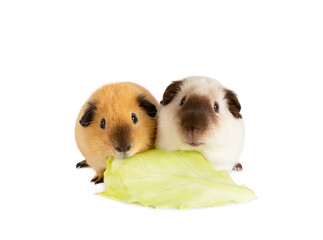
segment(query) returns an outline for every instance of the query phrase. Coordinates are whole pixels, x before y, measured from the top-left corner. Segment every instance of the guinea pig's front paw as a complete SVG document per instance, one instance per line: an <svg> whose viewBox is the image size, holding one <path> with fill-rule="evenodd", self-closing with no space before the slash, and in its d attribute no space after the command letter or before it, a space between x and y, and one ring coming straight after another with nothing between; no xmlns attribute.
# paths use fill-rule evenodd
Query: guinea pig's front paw
<svg viewBox="0 0 323 240"><path fill-rule="evenodd" d="M104 181L103 182L104 178L102 174L101 176L96 176L90 181L93 182L96 184L103 183Z"/></svg>
<svg viewBox="0 0 323 240"><path fill-rule="evenodd" d="M76 168L80 168L89 167L89 166L86 161L87 160L84 160L76 164Z"/></svg>
<svg viewBox="0 0 323 240"><path fill-rule="evenodd" d="M243 169L241 164L240 163L236 163L233 168L232 170L237 171L242 171Z"/></svg>

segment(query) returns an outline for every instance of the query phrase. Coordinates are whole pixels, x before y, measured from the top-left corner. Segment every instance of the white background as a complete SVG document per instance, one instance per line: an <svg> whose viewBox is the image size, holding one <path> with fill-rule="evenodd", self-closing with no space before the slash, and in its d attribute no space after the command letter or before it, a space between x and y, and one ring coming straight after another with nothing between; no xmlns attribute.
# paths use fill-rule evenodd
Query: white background
<svg viewBox="0 0 323 240"><path fill-rule="evenodd" d="M174 1L81 1L12 1L0 2L0 121L1 155L0 182L1 186L0 209L0 239L294 239L322 239L323 206L322 185L323 158L322 154L323 120L322 108L323 54L323 10L321 1ZM74 126L77 115L82 105L94 90L106 83L117 81L132 81L144 85L160 100L164 90L170 82L192 75L203 75L215 78L238 93L243 108L242 112L247 128L246 144L241 159L245 171L232 174L234 181L246 185L255 191L259 199L245 204L231 204L223 207L205 208L186 210L159 210L121 203L94 195L104 189L103 185L95 186L89 182L95 172L90 169L75 170L75 164L83 159L76 146L74 139Z"/></svg>

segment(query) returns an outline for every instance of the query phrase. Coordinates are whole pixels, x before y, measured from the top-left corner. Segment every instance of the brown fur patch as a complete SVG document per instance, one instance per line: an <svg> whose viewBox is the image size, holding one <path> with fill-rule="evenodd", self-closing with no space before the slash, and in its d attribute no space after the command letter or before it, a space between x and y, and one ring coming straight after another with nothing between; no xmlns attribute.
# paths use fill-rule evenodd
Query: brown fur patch
<svg viewBox="0 0 323 240"><path fill-rule="evenodd" d="M180 120L181 127L184 135L188 136L188 135L194 139L195 137L199 138L203 133L207 131L210 123L216 121L215 111L214 111L212 106L209 101L209 99L205 96L192 95L187 97L185 102L179 109L178 115Z"/></svg>
<svg viewBox="0 0 323 240"><path fill-rule="evenodd" d="M165 106L166 105L170 103L180 90L184 80L181 80L177 81L173 81L166 89L163 95L163 98L161 102L160 103Z"/></svg>
<svg viewBox="0 0 323 240"><path fill-rule="evenodd" d="M85 111L82 117L79 122L83 127L87 127L92 121L94 116L94 113L96 109L96 106L94 102L88 102L87 104L88 106Z"/></svg>
<svg viewBox="0 0 323 240"><path fill-rule="evenodd" d="M110 133L109 133L111 141L114 146L118 152L124 152L129 151L128 147L130 146L131 149L131 141L132 143L131 136L131 126L124 124L123 125L117 126L113 128L112 129Z"/></svg>
<svg viewBox="0 0 323 240"><path fill-rule="evenodd" d="M150 117L155 117L157 113L157 109L155 105L149 101L147 100L145 95L139 95L137 99L139 106L145 110Z"/></svg>
<svg viewBox="0 0 323 240"><path fill-rule="evenodd" d="M241 106L236 94L232 91L227 89L224 89L225 95L224 99L225 98L227 100L228 108L235 118L242 118L242 115L240 114L241 108Z"/></svg>

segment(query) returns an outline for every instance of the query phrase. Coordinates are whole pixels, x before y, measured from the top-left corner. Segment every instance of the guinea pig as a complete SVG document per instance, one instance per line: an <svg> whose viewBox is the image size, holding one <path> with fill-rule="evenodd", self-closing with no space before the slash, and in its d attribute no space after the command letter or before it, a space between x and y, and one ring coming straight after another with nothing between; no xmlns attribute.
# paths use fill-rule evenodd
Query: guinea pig
<svg viewBox="0 0 323 240"><path fill-rule="evenodd" d="M95 169L96 174L91 181L97 183L103 182L103 174L106 168L106 162L110 155L117 158L124 158L129 157L139 152L145 151L154 147L156 132L156 116L158 105L157 101L148 90L141 86L130 82L119 82L105 85L94 92L88 100L83 106L77 118L75 129L75 137L77 145L85 160L78 163L75 167L80 168L89 166Z"/></svg>
<svg viewBox="0 0 323 240"><path fill-rule="evenodd" d="M169 151L182 150L194 150L202 153L207 160L211 163L216 170L226 170L229 174L233 170L242 170L242 166L239 162L239 157L242 151L244 142L244 122L240 113L241 107L236 94L232 91L224 87L219 81L205 77L189 77L182 80L172 82L167 88L164 93L158 113L157 135L156 140L156 147Z"/></svg>

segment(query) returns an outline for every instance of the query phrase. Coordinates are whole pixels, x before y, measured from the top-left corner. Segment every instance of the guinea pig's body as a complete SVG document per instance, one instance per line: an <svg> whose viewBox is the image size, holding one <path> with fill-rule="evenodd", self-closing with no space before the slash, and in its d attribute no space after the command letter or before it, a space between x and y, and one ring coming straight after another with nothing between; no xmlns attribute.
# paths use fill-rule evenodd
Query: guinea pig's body
<svg viewBox="0 0 323 240"><path fill-rule="evenodd" d="M241 107L235 93L223 87L221 83L216 80L204 77L190 77L180 81L176 81L169 85L164 94L158 114L158 123L156 143L156 147L170 151L181 150L193 150L201 152L208 161L212 163L213 167L218 170L225 170L229 173L234 169L241 171L242 167L238 160L243 148L244 138L244 123L240 113Z"/></svg>
<svg viewBox="0 0 323 240"><path fill-rule="evenodd" d="M154 147L156 131L156 120L155 116L157 112L158 103L148 90L136 84L128 82L116 83L108 84L95 91L89 99L83 106L77 118L75 129L75 136L77 145L85 160L77 164L77 167L81 167L90 166L96 170L96 175L91 181L98 183L102 182L107 160L110 155L119 158L123 158L131 156L139 152L145 151Z"/></svg>

